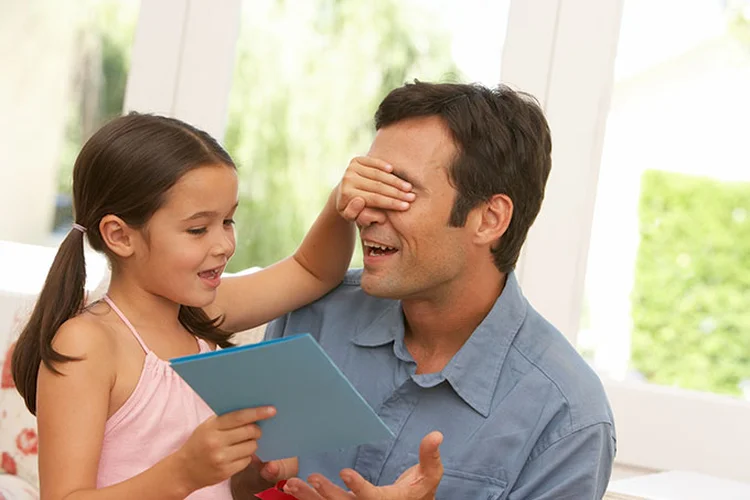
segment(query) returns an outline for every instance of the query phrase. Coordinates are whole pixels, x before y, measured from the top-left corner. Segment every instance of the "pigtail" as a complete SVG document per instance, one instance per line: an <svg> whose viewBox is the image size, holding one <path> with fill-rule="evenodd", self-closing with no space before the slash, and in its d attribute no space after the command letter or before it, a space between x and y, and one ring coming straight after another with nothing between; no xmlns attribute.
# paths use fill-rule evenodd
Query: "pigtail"
<svg viewBox="0 0 750 500"><path fill-rule="evenodd" d="M181 324L193 335L212 342L223 348L230 347L233 345L230 339L232 333L221 328L224 318L221 316L214 318L210 318L202 308L183 306L180 307L178 318Z"/></svg>
<svg viewBox="0 0 750 500"><path fill-rule="evenodd" d="M16 344L11 363L13 380L27 407L32 414L36 414L36 399L38 374L41 363L54 372L60 374L53 364L80 360L61 354L53 349L52 342L57 331L66 321L79 313L83 305L86 274L83 243L84 231L76 229L70 231L60 246L53 262L33 311Z"/></svg>

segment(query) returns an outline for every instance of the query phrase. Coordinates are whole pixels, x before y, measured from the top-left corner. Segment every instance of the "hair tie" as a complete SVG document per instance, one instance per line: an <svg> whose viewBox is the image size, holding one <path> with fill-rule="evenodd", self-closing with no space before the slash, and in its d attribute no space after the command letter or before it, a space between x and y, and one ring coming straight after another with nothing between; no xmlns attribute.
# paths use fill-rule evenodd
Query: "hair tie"
<svg viewBox="0 0 750 500"><path fill-rule="evenodd" d="M75 223L72 224L72 229L78 230L79 231L83 234L84 233L86 233L87 229L83 226L79 224Z"/></svg>

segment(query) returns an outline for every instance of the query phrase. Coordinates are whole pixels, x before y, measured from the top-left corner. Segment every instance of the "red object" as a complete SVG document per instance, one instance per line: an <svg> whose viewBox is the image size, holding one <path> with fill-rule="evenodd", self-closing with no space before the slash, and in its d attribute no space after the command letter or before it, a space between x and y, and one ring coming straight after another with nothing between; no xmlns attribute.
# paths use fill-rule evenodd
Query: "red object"
<svg viewBox="0 0 750 500"><path fill-rule="evenodd" d="M36 455L38 452L38 440L36 430L28 428L22 430L18 435L16 439L16 443L18 450L22 452L26 456L31 454Z"/></svg>
<svg viewBox="0 0 750 500"><path fill-rule="evenodd" d="M296 497L287 494L283 492L283 488L287 481L280 481L272 488L266 490L255 495L258 498L262 500L296 500Z"/></svg>
<svg viewBox="0 0 750 500"><path fill-rule="evenodd" d="M0 468L9 474L13 475L17 474L17 468L15 460L6 452L2 452L2 458Z"/></svg>
<svg viewBox="0 0 750 500"><path fill-rule="evenodd" d="M6 354L5 360L3 364L2 371L2 378L0 384L1 389L12 389L15 387L11 372L11 360L15 344L16 343L12 343Z"/></svg>

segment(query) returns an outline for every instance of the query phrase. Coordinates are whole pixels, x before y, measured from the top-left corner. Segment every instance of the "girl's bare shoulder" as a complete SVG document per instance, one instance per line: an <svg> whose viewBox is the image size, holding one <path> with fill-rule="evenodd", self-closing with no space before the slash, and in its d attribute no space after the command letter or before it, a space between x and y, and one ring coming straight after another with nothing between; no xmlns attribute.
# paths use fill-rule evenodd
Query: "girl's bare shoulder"
<svg viewBox="0 0 750 500"><path fill-rule="evenodd" d="M52 347L61 354L77 358L88 358L93 355L99 359L113 359L117 349L117 338L114 332L111 315L106 304L96 303L87 307L79 314L66 321L57 331L52 342Z"/></svg>

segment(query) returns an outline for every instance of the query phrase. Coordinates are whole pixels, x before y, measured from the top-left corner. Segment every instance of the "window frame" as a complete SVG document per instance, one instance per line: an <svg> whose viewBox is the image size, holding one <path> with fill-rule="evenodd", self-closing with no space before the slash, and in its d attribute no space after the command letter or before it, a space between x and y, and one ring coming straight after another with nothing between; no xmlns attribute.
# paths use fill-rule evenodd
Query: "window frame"
<svg viewBox="0 0 750 500"><path fill-rule="evenodd" d="M518 271L520 282L529 301L575 345L579 329L587 260L605 127L613 86L614 67L624 0L513 0L511 7L503 64L502 80L528 90L539 97L549 120L553 139L553 168L549 180L543 209L527 240ZM662 470L688 470L750 482L750 432L742 432L750 420L750 403L735 398L644 383L624 382L601 377L613 408L618 436L617 462L629 466Z"/></svg>

